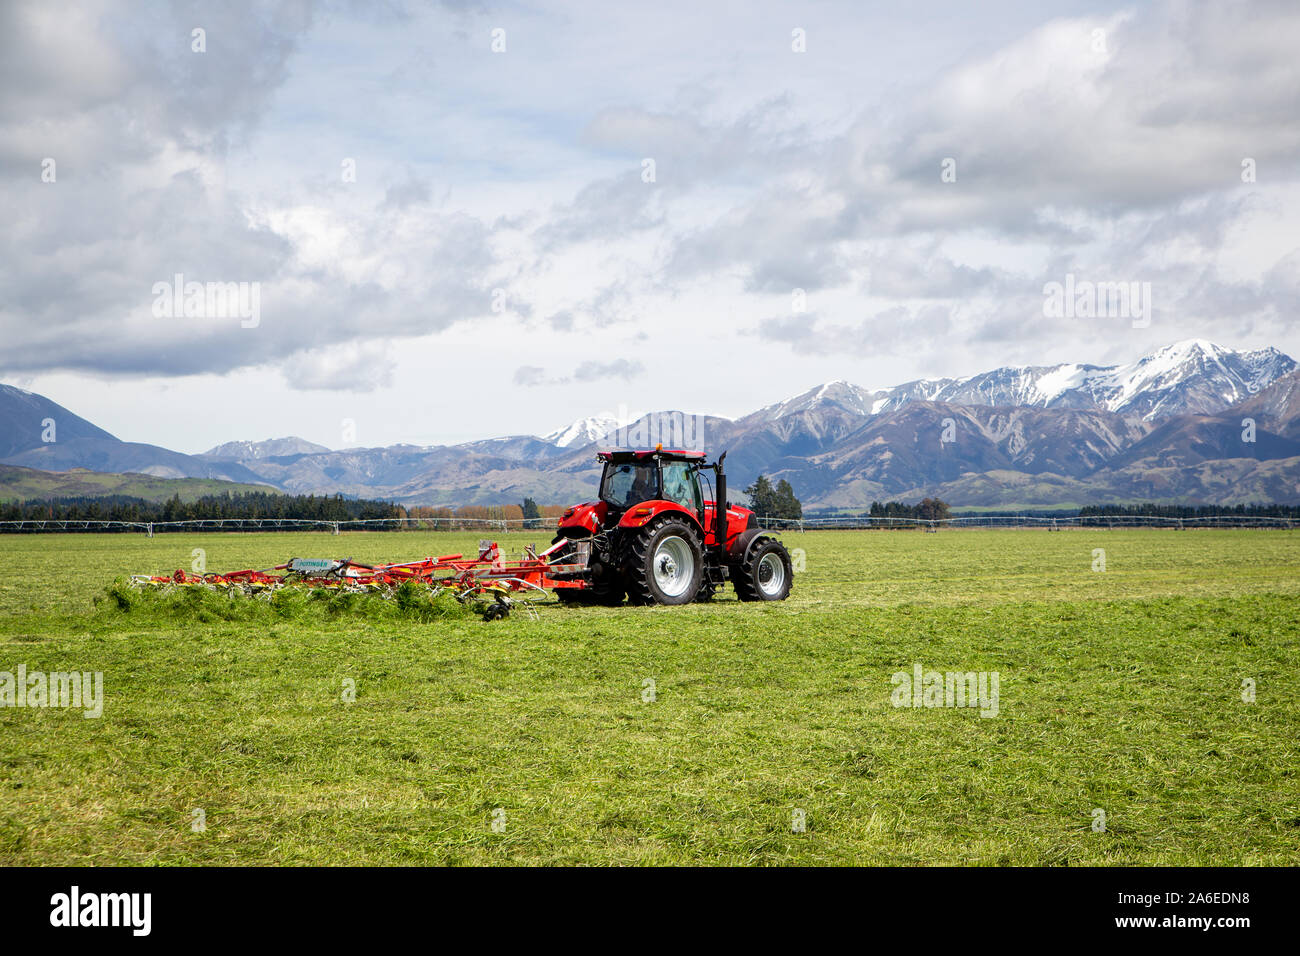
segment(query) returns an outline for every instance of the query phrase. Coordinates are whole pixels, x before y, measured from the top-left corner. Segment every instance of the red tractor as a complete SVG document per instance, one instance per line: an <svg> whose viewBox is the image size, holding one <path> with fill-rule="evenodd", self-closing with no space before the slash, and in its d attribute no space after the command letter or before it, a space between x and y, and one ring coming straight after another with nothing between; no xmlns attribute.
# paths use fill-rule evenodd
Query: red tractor
<svg viewBox="0 0 1300 956"><path fill-rule="evenodd" d="M791 590L793 573L789 553L779 540L758 527L753 511L728 504L720 510L714 502L726 502L725 452L710 464L703 453L659 448L647 451L619 450L598 453L604 465L598 500L568 508L559 521L559 532L548 554L581 567L555 589L560 601L609 605L622 604L625 594L631 604L678 605L709 598L729 579L741 601L785 600ZM711 501L704 496L701 478L706 471L714 472L716 494Z"/></svg>

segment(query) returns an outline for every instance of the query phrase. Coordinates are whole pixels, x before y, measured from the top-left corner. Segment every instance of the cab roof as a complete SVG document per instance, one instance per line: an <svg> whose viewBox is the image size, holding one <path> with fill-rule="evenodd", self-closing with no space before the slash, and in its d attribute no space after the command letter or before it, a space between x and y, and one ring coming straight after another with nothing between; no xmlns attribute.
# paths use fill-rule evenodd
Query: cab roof
<svg viewBox="0 0 1300 956"><path fill-rule="evenodd" d="M656 457L667 459L696 461L702 460L706 457L704 452L686 450L657 448L645 450L623 449L613 449L598 452L597 456L601 461L616 462L624 462Z"/></svg>

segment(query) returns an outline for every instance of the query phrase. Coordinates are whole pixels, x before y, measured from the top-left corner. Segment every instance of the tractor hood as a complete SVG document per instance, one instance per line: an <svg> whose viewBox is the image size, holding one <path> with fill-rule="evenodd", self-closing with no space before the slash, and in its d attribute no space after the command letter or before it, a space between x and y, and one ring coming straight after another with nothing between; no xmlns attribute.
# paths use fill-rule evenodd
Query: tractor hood
<svg viewBox="0 0 1300 956"><path fill-rule="evenodd" d="M568 509L563 513L558 522L558 528L562 531L568 529L582 529L591 535L599 532L603 526L608 510L608 503L601 501L579 504Z"/></svg>

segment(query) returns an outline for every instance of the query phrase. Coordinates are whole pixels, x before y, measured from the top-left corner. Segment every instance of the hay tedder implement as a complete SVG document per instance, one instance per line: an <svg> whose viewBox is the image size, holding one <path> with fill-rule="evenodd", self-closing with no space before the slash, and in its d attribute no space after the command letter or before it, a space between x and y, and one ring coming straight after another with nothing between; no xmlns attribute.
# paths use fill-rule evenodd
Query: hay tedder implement
<svg viewBox="0 0 1300 956"><path fill-rule="evenodd" d="M539 554L530 545L518 560L506 560L496 542L483 540L476 557L454 554L401 563L371 565L348 559L315 559L293 558L287 563L263 570L248 569L222 573L198 573L178 569L169 576L131 575L132 585L158 588L203 587L254 596L267 596L284 587L301 587L390 596L407 581L430 590L431 594L449 592L463 602L481 602L484 617L489 620L507 616L515 602L510 595L527 594L546 596L548 589L581 588L587 548L558 560L559 545Z"/></svg>

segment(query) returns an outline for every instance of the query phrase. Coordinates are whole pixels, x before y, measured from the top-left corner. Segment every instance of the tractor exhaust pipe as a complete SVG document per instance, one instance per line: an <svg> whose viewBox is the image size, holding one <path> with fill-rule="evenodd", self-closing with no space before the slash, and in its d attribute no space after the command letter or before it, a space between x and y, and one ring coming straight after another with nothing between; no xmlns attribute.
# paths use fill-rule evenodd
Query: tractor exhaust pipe
<svg viewBox="0 0 1300 956"><path fill-rule="evenodd" d="M719 457L715 465L715 496L714 532L719 553L725 555L727 547L727 486L726 477L723 465L727 453L725 450Z"/></svg>

